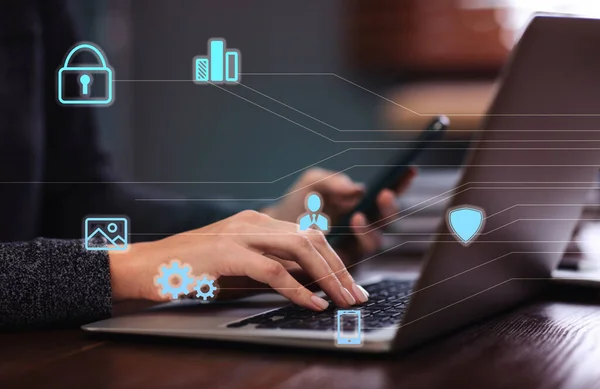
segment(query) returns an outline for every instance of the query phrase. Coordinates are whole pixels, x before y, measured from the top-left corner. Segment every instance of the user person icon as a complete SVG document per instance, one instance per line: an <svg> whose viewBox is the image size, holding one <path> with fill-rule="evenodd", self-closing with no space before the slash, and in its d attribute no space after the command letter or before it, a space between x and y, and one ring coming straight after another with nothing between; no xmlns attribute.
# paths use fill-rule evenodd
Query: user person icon
<svg viewBox="0 0 600 389"><path fill-rule="evenodd" d="M319 213L323 206L323 202L321 196L316 193L312 193L307 196L306 201L306 206L310 213L307 213L300 217L299 222L299 227L300 231L305 231L309 229L313 224L318 229L326 233L329 229L329 218L323 214Z"/></svg>

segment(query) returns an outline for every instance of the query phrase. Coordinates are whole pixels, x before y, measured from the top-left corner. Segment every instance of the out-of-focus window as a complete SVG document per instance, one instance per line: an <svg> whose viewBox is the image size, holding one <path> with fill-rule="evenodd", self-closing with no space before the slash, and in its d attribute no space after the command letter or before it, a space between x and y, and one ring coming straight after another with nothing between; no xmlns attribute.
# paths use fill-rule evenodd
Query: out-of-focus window
<svg viewBox="0 0 600 389"><path fill-rule="evenodd" d="M493 74L499 70L527 22L535 12L565 13L600 18L600 0L381 0L355 0L350 3L349 32L350 52L354 65L362 70L370 72L385 72L393 74L418 73L427 76L434 74L444 75L462 73L484 73Z"/></svg>
<svg viewBox="0 0 600 389"><path fill-rule="evenodd" d="M504 61L508 54L508 50L501 42L501 37L504 33L495 16L496 8L473 4L462 4L462 0L355 0L349 3L349 48L353 64L362 71L374 73L387 73L395 76L420 74L424 75L463 72L496 72Z"/></svg>
<svg viewBox="0 0 600 389"><path fill-rule="evenodd" d="M502 27L505 32L502 36L502 42L507 48L511 48L514 44L518 36L517 32L523 29L533 13L540 12L559 13L570 14L589 17L600 18L600 1L588 0L461 0L461 6L466 9L488 9L492 8L498 10L496 17L497 21Z"/></svg>

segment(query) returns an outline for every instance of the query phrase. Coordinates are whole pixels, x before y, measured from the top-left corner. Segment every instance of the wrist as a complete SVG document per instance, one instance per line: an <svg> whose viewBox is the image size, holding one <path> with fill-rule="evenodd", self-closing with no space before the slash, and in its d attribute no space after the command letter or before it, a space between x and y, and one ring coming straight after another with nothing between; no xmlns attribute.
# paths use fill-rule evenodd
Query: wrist
<svg viewBox="0 0 600 389"><path fill-rule="evenodd" d="M146 299L150 299L149 290L152 286L152 281L151 276L149 282L145 281L148 277L144 268L142 260L143 256L140 253L146 243L131 244L128 250L123 252L113 251L108 251L111 281L112 297L114 302L129 300Z"/></svg>

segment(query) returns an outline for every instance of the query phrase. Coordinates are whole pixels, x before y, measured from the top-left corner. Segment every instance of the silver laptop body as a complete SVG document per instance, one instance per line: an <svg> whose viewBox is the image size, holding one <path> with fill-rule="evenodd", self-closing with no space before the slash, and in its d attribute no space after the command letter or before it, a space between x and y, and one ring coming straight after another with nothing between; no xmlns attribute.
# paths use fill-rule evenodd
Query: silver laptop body
<svg viewBox="0 0 600 389"><path fill-rule="evenodd" d="M335 331L240 328L226 328L227 324L266 311L264 306L249 304L204 304L193 301L166 304L137 314L112 318L83 326L84 330L94 332L164 336L343 350L355 352L385 352L410 348L431 339L510 308L526 300L545 286L563 254L583 209L589 191L596 186L600 154L600 20L542 15L534 17L516 47L502 77L498 93L484 122L479 141L475 142L465 164L462 179L453 193L442 194L420 205L421 210L443 198L451 197L451 207L466 204L482 208L487 215L484 228L476 240L467 247L458 243L443 224L427 258L400 325L363 334L362 345L358 347L337 347Z"/></svg>

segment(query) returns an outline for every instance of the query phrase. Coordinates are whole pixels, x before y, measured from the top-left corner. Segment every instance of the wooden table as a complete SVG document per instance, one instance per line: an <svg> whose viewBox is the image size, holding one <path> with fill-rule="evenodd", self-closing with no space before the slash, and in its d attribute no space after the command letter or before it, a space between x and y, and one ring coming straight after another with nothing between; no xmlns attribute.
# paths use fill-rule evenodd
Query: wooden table
<svg viewBox="0 0 600 389"><path fill-rule="evenodd" d="M206 389L229 388L303 388L358 388L363 389L386 388L528 388L600 388L600 296L598 292L561 287L550 290L543 298L444 338L433 341L411 352L400 355L366 356L216 343L197 341L127 337L93 337L77 329L0 334L0 388L199 388Z"/></svg>

